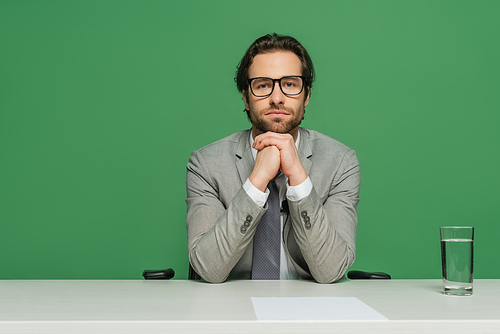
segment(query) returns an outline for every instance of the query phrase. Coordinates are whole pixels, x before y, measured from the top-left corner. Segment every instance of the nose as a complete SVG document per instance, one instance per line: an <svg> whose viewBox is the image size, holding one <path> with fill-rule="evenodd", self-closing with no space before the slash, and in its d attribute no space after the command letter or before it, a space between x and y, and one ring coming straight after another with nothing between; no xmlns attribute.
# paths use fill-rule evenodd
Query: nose
<svg viewBox="0 0 500 334"><path fill-rule="evenodd" d="M270 96L270 104L276 104L274 105L284 104L285 100L285 96L282 91L279 85L280 85L280 83L276 81L274 84L275 85L272 93Z"/></svg>

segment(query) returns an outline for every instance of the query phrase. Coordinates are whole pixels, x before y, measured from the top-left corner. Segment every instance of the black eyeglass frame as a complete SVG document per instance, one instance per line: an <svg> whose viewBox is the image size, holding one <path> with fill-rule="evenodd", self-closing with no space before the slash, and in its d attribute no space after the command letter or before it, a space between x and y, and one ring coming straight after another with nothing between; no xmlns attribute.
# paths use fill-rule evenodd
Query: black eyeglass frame
<svg viewBox="0 0 500 334"><path fill-rule="evenodd" d="M280 89L283 94L287 96L295 96L299 95L303 92L305 84L305 78L306 77L302 76L292 75L294 76L285 76L281 78L277 79L275 79L267 77L258 77L252 78L247 80L247 83L250 88L250 90L255 97L267 97L271 95L273 93L275 85L275 82L278 82L279 84ZM285 93L281 85L281 80L286 78L301 78L302 80L302 85L301 89L299 93L291 94ZM263 95L256 95L253 91L251 83L253 81L257 79L267 79L272 81L272 86L271 91L269 94Z"/></svg>

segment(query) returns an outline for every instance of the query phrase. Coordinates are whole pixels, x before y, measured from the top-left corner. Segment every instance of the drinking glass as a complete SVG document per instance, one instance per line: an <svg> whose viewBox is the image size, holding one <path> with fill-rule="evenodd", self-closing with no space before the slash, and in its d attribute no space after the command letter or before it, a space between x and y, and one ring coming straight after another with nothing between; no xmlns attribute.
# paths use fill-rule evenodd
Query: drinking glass
<svg viewBox="0 0 500 334"><path fill-rule="evenodd" d="M441 246L442 268L444 290L444 294L448 295L463 296L468 296L472 295L473 289L473 269L474 227L469 227L452 226L448 227L440 227Z"/></svg>

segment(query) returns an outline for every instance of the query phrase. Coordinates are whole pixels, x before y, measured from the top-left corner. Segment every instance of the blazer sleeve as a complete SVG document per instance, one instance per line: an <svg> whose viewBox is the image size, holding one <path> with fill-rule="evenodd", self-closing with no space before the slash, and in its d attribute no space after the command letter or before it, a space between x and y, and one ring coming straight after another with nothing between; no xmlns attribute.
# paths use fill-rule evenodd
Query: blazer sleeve
<svg viewBox="0 0 500 334"><path fill-rule="evenodd" d="M356 208L359 201L360 177L359 163L354 150L350 149L345 154L336 171L330 171L334 176L329 187L328 193L321 197L316 192L314 185L310 195L298 201L288 201L289 205L293 236L303 258L295 262L313 277L318 283L330 283L342 278L347 269L353 264L355 257L355 243L357 223L357 217ZM293 251L289 250L293 260L299 258L293 255Z"/></svg>
<svg viewBox="0 0 500 334"><path fill-rule="evenodd" d="M219 283L225 281L233 268L242 256L248 246L253 239L256 227L262 215L267 209L267 204L261 209L248 195L240 184L227 185L227 180L218 180L218 177L214 177L213 164L207 162L201 151L195 151L191 154L187 167L186 189L188 245L189 259L190 263L194 269L204 280L214 283ZM229 192L229 188L234 188L235 194L230 200L221 191Z"/></svg>

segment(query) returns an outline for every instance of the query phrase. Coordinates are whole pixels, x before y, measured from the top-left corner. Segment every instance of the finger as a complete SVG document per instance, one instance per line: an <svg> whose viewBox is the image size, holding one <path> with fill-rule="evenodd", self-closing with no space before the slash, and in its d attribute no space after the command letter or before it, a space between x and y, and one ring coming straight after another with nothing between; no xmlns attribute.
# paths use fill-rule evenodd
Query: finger
<svg viewBox="0 0 500 334"><path fill-rule="evenodd" d="M257 153L256 159L255 163L254 168L249 178L252 184L259 189L264 191L266 187L268 182L275 176L278 171L280 167L280 154L278 149L274 146L270 146L265 148Z"/></svg>
<svg viewBox="0 0 500 334"><path fill-rule="evenodd" d="M269 133L262 134L256 137L254 141L253 147L258 150L260 150L267 146L275 146L280 150L288 146L294 145L294 141L292 136L288 134L280 134L271 132L267 132Z"/></svg>

